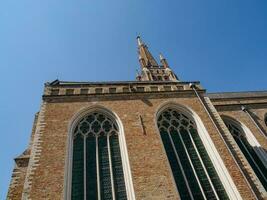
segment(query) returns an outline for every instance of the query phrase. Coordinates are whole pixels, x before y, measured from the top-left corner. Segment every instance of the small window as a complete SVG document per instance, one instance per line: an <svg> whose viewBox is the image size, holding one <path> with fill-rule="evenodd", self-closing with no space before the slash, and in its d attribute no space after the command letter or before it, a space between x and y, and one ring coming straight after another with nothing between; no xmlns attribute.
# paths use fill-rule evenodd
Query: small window
<svg viewBox="0 0 267 200"><path fill-rule="evenodd" d="M73 95L74 93L74 89L66 89L66 95Z"/></svg>
<svg viewBox="0 0 267 200"><path fill-rule="evenodd" d="M265 118L264 120L266 127L267 125L267 114L265 114Z"/></svg>
<svg viewBox="0 0 267 200"><path fill-rule="evenodd" d="M123 92L130 92L129 88L128 87L124 87L123 90Z"/></svg>
<svg viewBox="0 0 267 200"><path fill-rule="evenodd" d="M137 87L136 90L137 88L137 92L144 92L144 87Z"/></svg>
<svg viewBox="0 0 267 200"><path fill-rule="evenodd" d="M90 90L86 89L81 89L80 92L80 94L88 94L88 91Z"/></svg>
<svg viewBox="0 0 267 200"><path fill-rule="evenodd" d="M164 76L165 81L166 80L169 80L169 77L168 76Z"/></svg>
<svg viewBox="0 0 267 200"><path fill-rule="evenodd" d="M109 93L116 93L116 89L118 88L109 88Z"/></svg>
<svg viewBox="0 0 267 200"><path fill-rule="evenodd" d="M59 95L59 89L52 89L51 91L51 95Z"/></svg>
<svg viewBox="0 0 267 200"><path fill-rule="evenodd" d="M171 86L164 86L164 90L167 91L171 91Z"/></svg>
<svg viewBox="0 0 267 200"><path fill-rule="evenodd" d="M103 92L103 88L95 88L95 93L99 94Z"/></svg>
<svg viewBox="0 0 267 200"><path fill-rule="evenodd" d="M157 77L159 81L162 81L162 77L160 76Z"/></svg>
<svg viewBox="0 0 267 200"><path fill-rule="evenodd" d="M152 86L150 87L151 91L154 91L152 92L157 91L158 91L158 87L156 86Z"/></svg>

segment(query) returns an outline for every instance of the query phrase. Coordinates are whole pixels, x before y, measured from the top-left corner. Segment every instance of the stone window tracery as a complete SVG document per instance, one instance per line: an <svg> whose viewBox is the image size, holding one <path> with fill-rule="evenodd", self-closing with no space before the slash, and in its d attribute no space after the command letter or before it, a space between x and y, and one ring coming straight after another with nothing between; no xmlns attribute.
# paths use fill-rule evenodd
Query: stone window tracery
<svg viewBox="0 0 267 200"><path fill-rule="evenodd" d="M229 199L229 198L213 165L199 135L195 122L186 115L175 109L169 108L162 111L157 120L159 130L167 156L170 164L175 182L179 193L182 200L195 199Z"/></svg>
<svg viewBox="0 0 267 200"><path fill-rule="evenodd" d="M117 123L112 118L101 112L94 112L87 115L80 120L74 129L73 146L72 173L71 196L71 200L86 199L95 199L114 200L116 199L123 200L127 199L123 169L119 141L119 129Z"/></svg>
<svg viewBox="0 0 267 200"><path fill-rule="evenodd" d="M232 120L228 119L224 119L224 123L225 123L228 129L233 136L237 144L249 163L252 168L260 181L265 189L266 191L267 187L267 170L261 159L257 154L256 151L258 147L257 146L253 147L249 142L244 131L243 131L242 127L238 126L238 124Z"/></svg>

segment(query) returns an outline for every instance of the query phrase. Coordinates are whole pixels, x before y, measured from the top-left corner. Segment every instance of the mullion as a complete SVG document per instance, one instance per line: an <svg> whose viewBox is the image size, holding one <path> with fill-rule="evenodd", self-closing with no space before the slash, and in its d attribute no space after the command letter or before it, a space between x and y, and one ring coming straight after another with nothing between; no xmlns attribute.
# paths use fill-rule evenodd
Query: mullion
<svg viewBox="0 0 267 200"><path fill-rule="evenodd" d="M193 139L203 162L205 166L209 176L211 180L220 199L229 199L229 198L224 188L216 171L213 165L205 148L199 136L197 131L194 129L190 129L189 132L190 132Z"/></svg>
<svg viewBox="0 0 267 200"><path fill-rule="evenodd" d="M254 155L257 159L257 155L256 154L248 155L251 153L241 139L236 139L238 145L242 152L245 156L252 168L262 184L265 189L267 189L267 186L266 177L264 177L264 172L266 173L267 170L266 169L263 171L262 172L262 168L259 167L258 163L254 160L253 159L255 158L251 156ZM261 169L261 173L260 171ZM248 149L245 149L246 148Z"/></svg>
<svg viewBox="0 0 267 200"><path fill-rule="evenodd" d="M199 170L196 170L198 176L204 191L207 198L208 199L217 199L212 187L210 184L209 179L206 174L199 159L196 151L192 143L189 134L190 134L186 129L182 129L180 130L183 140L187 147L187 149L190 153L190 156L193 163L194 167L198 169Z"/></svg>
<svg viewBox="0 0 267 200"><path fill-rule="evenodd" d="M205 194L202 194L200 187L195 176L194 175L193 169L190 164L190 162L186 155L186 152L180 139L178 134L180 134L175 130L173 130L170 134L174 142L175 147L178 154L181 162L183 166L184 171L188 182L190 186L192 193L195 199L204 199L203 196Z"/></svg>
<svg viewBox="0 0 267 200"><path fill-rule="evenodd" d="M93 113L86 116L80 120L76 127L73 141L72 172L71 199L76 200L88 199L92 200L95 199L99 200L103 199L108 200L120 200L127 199L127 197L124 177L119 142L118 129L113 120L101 113ZM110 142L108 142L110 138L112 138ZM115 182L117 186L113 186Z"/></svg>
<svg viewBox="0 0 267 200"><path fill-rule="evenodd" d="M116 135L111 135L109 141L110 141L111 155L113 169L114 185L116 199L122 200L126 200L127 198L125 184L123 171L121 158L120 153L119 143L118 136Z"/></svg>
<svg viewBox="0 0 267 200"><path fill-rule="evenodd" d="M72 171L72 185L71 198L74 200L83 200L84 198L84 142L83 135L79 134L77 134L73 141L73 161L72 166L73 164Z"/></svg>
<svg viewBox="0 0 267 200"><path fill-rule="evenodd" d="M188 190L186 186L186 183L183 177L181 169L176 158L174 150L172 147L172 145L167 132L163 130L161 130L160 133L164 147L172 170L173 176L175 180L180 196L181 200L190 200L191 198Z"/></svg>
<svg viewBox="0 0 267 200"><path fill-rule="evenodd" d="M102 136L98 138L98 145L99 153L98 151L99 157L99 163L100 179L100 183L101 199L108 200L112 200L112 190L111 181L110 170L108 152L107 142L107 138L106 136Z"/></svg>
<svg viewBox="0 0 267 200"><path fill-rule="evenodd" d="M260 168L263 173L263 176L264 174L266 179L267 177L267 169L257 154L253 148L248 142L246 138L241 138L241 139L243 143L247 148L247 149L252 156L254 160L257 164L259 168ZM258 148L260 147L255 147ZM266 180L265 183L266 185Z"/></svg>
<svg viewBox="0 0 267 200"><path fill-rule="evenodd" d="M87 159L86 166L86 193L87 199L96 199L98 198L97 191L97 181L96 156L96 140L94 136L89 136L91 137L87 137L86 144L86 152L87 150L86 157L86 161Z"/></svg>

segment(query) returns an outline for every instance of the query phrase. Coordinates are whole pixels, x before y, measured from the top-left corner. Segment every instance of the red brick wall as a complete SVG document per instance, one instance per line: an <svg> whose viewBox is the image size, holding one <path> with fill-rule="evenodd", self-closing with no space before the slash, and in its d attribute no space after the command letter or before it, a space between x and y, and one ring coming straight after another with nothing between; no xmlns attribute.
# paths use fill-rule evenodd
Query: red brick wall
<svg viewBox="0 0 267 200"><path fill-rule="evenodd" d="M99 98L98 101L78 102L61 102L47 103L45 113L45 125L44 132L41 139L41 147L42 151L39 161L39 165L34 172L30 197L33 199L63 199L64 174L66 153L66 145L68 130L68 126L72 117L79 111L84 108L95 105L101 105L116 113L122 122L124 128L130 163L132 174L135 193L137 199L178 199L176 189L162 143L161 142L154 119L156 113L161 104L167 101L172 101L191 108L199 115L207 129L213 141L218 149L227 168L234 179L236 185L244 199L254 199L248 186L242 177L237 167L203 108L196 98L188 97L182 97L178 98L168 98L138 99L108 100L102 101ZM147 134L143 135L138 115L142 115Z"/></svg>
<svg viewBox="0 0 267 200"><path fill-rule="evenodd" d="M182 94L171 97L166 94L165 96L149 96L149 99L144 96L123 96L119 99L97 98L92 98L85 101L81 99L69 99L65 102L64 98L47 102L45 107L44 118L44 125L38 146L40 152L40 156L36 157L36 165L33 169L30 178L31 187L29 193L31 199L63 199L64 193L64 177L67 147L68 127L73 116L82 109L96 105L100 105L105 107L111 111L116 113L122 122L124 129L135 193L137 199L179 199L176 188L168 162L155 122L155 114L162 104L166 102L173 102L189 107L195 111L202 120L220 154L223 161L234 181L243 199L254 199L252 193L227 149L225 145L199 101L191 95ZM143 134L140 123L139 114L143 118L146 134ZM12 199L21 199L15 197Z"/></svg>

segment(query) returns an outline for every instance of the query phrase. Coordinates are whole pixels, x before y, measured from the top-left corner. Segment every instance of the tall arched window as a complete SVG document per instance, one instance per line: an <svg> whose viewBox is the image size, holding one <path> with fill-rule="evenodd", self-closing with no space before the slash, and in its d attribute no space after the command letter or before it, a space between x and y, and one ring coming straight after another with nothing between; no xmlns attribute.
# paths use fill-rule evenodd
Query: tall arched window
<svg viewBox="0 0 267 200"><path fill-rule="evenodd" d="M93 200L116 200L114 199L123 200L127 199L124 174L123 169L119 141L119 129L117 124L113 118L105 113L100 111L90 113L80 119L74 129L73 142L72 168L71 197L72 200L88 199Z"/></svg>
<svg viewBox="0 0 267 200"><path fill-rule="evenodd" d="M254 141L250 142L248 140L248 134L245 133L245 131L238 122L228 118L223 118L225 124L229 130L236 142L242 152L251 166L260 181L265 189L266 191L267 189L267 169L263 162L262 161L262 157L266 156L266 153L262 150L260 146L253 146L250 144ZM255 138L252 139L256 140Z"/></svg>
<svg viewBox="0 0 267 200"><path fill-rule="evenodd" d="M265 116L264 120L266 127L267 125L267 114L265 114Z"/></svg>
<svg viewBox="0 0 267 200"><path fill-rule="evenodd" d="M199 135L195 122L184 113L178 110L170 108L167 108L161 112L157 120L160 133L163 143L172 171L175 182L182 200L197 199L199 200L204 199L229 199L229 198L217 173Z"/></svg>

